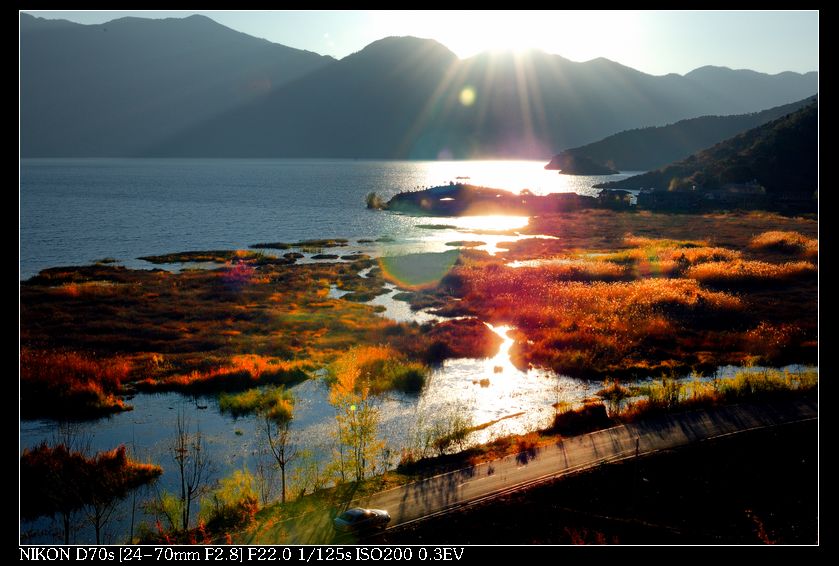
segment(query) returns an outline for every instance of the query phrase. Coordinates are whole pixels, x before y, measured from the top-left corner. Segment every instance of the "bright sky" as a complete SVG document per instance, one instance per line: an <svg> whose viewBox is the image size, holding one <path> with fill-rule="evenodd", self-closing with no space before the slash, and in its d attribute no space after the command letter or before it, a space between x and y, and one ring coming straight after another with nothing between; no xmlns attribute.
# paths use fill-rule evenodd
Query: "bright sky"
<svg viewBox="0 0 839 566"><path fill-rule="evenodd" d="M100 23L128 15L153 18L181 17L195 13L203 14L230 28L277 43L342 58L383 37L394 35L409 35L436 39L464 59L485 50L537 48L578 61L604 57L651 74L684 73L704 65L716 65L774 73L788 70L802 72L818 70L819 54L819 12L619 11L459 11L453 12L423 11L248 11L172 12L150 11L26 11L41 17L66 19L81 23Z"/></svg>

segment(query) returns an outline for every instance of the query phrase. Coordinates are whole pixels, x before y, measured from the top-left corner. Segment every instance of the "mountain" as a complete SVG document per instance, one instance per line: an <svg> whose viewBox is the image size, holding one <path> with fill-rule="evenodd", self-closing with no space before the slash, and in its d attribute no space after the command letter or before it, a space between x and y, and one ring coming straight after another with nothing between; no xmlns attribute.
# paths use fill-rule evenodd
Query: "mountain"
<svg viewBox="0 0 839 566"><path fill-rule="evenodd" d="M284 157L390 157L394 155L410 155L410 149L403 150L427 102L432 99L443 77L457 64L457 56L438 43L412 38L385 38L327 68L314 72L250 105L240 108L173 138L166 143L149 149L149 155Z"/></svg>
<svg viewBox="0 0 839 566"><path fill-rule="evenodd" d="M161 19L124 18L98 25L83 25L61 20L47 20L20 13L20 35L21 152L26 156L128 156L240 105L255 101L278 87L333 63L334 59L276 44L231 30L203 16Z"/></svg>
<svg viewBox="0 0 839 566"><path fill-rule="evenodd" d="M567 150L555 156L545 168L550 169L563 169L559 165L569 158L579 159L583 158L618 170L629 171L643 171L655 169L679 160L721 141L795 111L813 102L814 96L800 101L755 113L726 116L706 116L684 120L666 126L641 128L618 133L591 144Z"/></svg>
<svg viewBox="0 0 839 566"><path fill-rule="evenodd" d="M220 117L148 150L150 155L225 156L253 156L435 159L442 156L455 158L548 156L550 148L594 139L627 128L672 121L702 114L753 111L750 96L776 82L786 84L776 102L790 102L782 97L795 90L797 100L816 91L816 74L774 76L762 75L754 88L749 88L750 72L740 91L722 97L709 94L712 88L680 75L651 76L604 59L581 63L536 51L520 54L484 54L461 61L443 46L431 40L392 37L375 42L363 50L272 93L253 104Z"/></svg>
<svg viewBox="0 0 839 566"><path fill-rule="evenodd" d="M658 191L683 191L695 187L701 191L718 188L726 184L747 184L755 181L766 189L768 195L784 193L812 194L818 187L818 105L814 102L802 109L724 141L674 164L624 180L596 185L601 188L622 189L654 188Z"/></svg>
<svg viewBox="0 0 839 566"><path fill-rule="evenodd" d="M94 26L52 24L35 34L22 24L22 155L94 155L404 158L545 157L557 149L578 146L626 129L669 123L700 115L745 113L798 100L817 92L816 73L771 75L725 70L697 74L652 76L601 58L582 63L537 51L515 54L486 53L462 61L436 41L407 37L384 38L337 62L244 36L204 18L154 21L130 19ZM243 80L233 72L304 55L311 68L296 67L292 74L283 63L269 80ZM242 49L186 48L199 42L232 43L234 36ZM159 28L186 30L168 34L186 44L167 48ZM104 45L90 35L123 38ZM239 93L220 106L221 91ZM241 85L252 85L258 92L241 95ZM159 79L180 80L176 89ZM725 90L736 79L737 91ZM219 57L228 65L219 71ZM117 49L128 41L132 49Z"/></svg>

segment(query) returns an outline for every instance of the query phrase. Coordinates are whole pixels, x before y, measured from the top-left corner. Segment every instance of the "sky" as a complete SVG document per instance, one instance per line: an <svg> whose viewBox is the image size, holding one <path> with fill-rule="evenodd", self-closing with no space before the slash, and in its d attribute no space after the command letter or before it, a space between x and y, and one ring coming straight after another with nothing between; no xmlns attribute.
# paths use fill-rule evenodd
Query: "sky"
<svg viewBox="0 0 839 566"><path fill-rule="evenodd" d="M537 48L578 62L603 57L651 74L685 73L707 64L772 73L818 71L819 51L819 12L767 11L736 12L704 11L301 11L170 11L26 11L31 14L52 19L60 18L85 24L106 22L119 17L130 16L154 18L181 17L196 13L203 14L230 28L288 46L342 58L385 36L406 35L436 39L463 59L488 50Z"/></svg>

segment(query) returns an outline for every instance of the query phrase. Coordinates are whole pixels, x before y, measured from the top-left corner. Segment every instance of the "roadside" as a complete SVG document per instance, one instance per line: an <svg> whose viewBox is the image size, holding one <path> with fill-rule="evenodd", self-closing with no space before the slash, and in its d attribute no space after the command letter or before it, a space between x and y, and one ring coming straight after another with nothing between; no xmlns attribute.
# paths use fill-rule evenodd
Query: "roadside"
<svg viewBox="0 0 839 566"><path fill-rule="evenodd" d="M724 436L675 449L619 461L471 505L446 514L396 527L364 542L380 544L496 544L500 541L510 544L815 544L818 540L818 469L817 420L799 422Z"/></svg>
<svg viewBox="0 0 839 566"><path fill-rule="evenodd" d="M526 484L534 484L613 461L675 448L744 431L818 418L817 400L809 398L794 400L720 407L714 409L669 415L558 440L553 444L537 446L514 455L438 475L356 499L349 494L339 508L358 506L388 509L394 526L439 513L478 499L494 496ZM291 518L262 522L242 535L240 542L261 543L284 541L304 543L322 543L332 541L331 514L325 508Z"/></svg>

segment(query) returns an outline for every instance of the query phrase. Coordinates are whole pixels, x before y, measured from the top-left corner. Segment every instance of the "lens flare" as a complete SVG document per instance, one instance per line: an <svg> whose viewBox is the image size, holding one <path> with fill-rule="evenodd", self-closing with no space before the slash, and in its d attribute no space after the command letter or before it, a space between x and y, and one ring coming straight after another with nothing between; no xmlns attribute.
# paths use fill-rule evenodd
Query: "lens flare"
<svg viewBox="0 0 839 566"><path fill-rule="evenodd" d="M423 253L383 257L378 260L385 278L402 288L417 289L429 287L437 284L454 266L460 254L459 250L453 250L441 253Z"/></svg>
<svg viewBox="0 0 839 566"><path fill-rule="evenodd" d="M468 107L473 105L475 101L476 97L476 90L469 85L461 90L459 96L459 100L462 105Z"/></svg>

